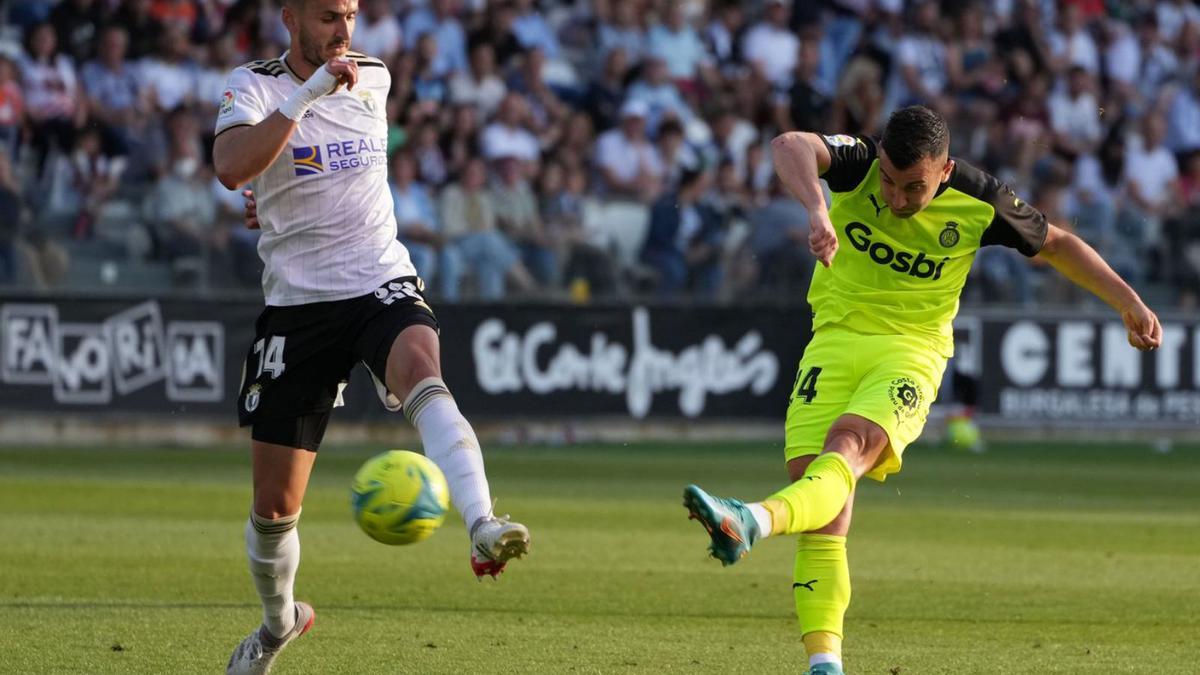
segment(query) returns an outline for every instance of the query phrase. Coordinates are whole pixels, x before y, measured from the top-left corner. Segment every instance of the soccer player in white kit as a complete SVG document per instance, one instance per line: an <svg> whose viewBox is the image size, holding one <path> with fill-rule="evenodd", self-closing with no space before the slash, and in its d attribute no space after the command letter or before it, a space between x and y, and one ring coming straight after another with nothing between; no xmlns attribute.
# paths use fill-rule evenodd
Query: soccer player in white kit
<svg viewBox="0 0 1200 675"><path fill-rule="evenodd" d="M214 163L219 180L229 189L251 184L257 203L266 308L258 319L238 399L240 425L251 427L254 490L252 510L245 531L250 571L264 608L264 623L237 646L227 666L227 673L266 673L285 644L310 629L315 615L310 605L292 599L300 552L296 526L310 472L330 414L355 363L362 362L370 370L385 406L402 412L420 433L425 452L446 475L454 506L463 517L471 536L471 568L477 577L496 576L510 560L529 551L529 531L521 524L495 517L478 440L441 378L438 325L406 250L399 242L387 180L385 104L392 79L383 62L348 50L357 12L357 0L285 0L281 16L291 36L290 49L277 59L249 63L232 71L217 114Z"/></svg>

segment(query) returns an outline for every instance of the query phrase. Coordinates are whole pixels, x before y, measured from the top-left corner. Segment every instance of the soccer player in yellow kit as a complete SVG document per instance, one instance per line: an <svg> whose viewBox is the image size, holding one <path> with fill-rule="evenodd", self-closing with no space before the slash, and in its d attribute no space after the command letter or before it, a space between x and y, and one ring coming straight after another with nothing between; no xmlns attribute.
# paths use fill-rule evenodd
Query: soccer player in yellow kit
<svg viewBox="0 0 1200 675"><path fill-rule="evenodd" d="M1132 347L1147 351L1160 346L1162 329L1156 316L1086 242L1053 224L996 178L948 155L949 137L945 120L926 107L914 106L895 111L878 140L864 136L785 133L773 141L775 167L781 180L810 213L810 249L818 261L807 298L813 310L813 335L800 363L786 418L786 458L790 484L759 503L713 497L695 485L686 487L683 500L691 518L699 519L711 537L711 554L727 566L740 560L760 538L784 534L799 534L793 591L811 675L840 675L843 618L851 596L846 551L856 481L865 475L880 481L900 470L904 448L919 436L953 347L952 323L976 250L985 245L1003 245L1043 259L1073 282L1098 296L1121 315ZM818 179L825 180L834 196L828 209Z"/></svg>

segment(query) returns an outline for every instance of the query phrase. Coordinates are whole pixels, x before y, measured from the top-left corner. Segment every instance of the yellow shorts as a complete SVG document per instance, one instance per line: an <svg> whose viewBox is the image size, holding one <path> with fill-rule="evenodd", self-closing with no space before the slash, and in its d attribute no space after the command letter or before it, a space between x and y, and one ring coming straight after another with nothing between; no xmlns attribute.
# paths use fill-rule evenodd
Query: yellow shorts
<svg viewBox="0 0 1200 675"><path fill-rule="evenodd" d="M787 413L785 431L787 460L821 453L829 427L839 416L849 413L869 419L885 429L891 444L876 467L865 475L880 481L900 470L903 450L921 434L931 403L936 397L947 360L922 339L898 335L865 335L839 328L824 327L817 332L806 348L800 362Z"/></svg>

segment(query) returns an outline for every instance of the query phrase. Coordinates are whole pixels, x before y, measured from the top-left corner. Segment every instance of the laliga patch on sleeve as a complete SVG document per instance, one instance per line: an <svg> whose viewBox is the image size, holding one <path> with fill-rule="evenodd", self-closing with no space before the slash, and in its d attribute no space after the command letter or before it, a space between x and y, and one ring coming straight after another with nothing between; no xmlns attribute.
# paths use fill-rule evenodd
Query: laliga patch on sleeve
<svg viewBox="0 0 1200 675"><path fill-rule="evenodd" d="M833 147L844 147L853 146L859 141L853 136L845 134L839 134L837 135L825 135L824 137L828 144Z"/></svg>
<svg viewBox="0 0 1200 675"><path fill-rule="evenodd" d="M235 95L232 90L225 90L222 99L219 110L218 117L224 117L232 113L234 107Z"/></svg>

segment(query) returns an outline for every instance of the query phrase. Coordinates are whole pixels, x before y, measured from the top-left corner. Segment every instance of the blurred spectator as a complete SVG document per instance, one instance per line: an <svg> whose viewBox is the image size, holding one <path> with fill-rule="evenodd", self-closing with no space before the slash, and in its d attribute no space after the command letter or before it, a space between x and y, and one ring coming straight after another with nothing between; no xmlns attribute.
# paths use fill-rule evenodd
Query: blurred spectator
<svg viewBox="0 0 1200 675"><path fill-rule="evenodd" d="M546 82L544 74L545 55L538 47L525 51L508 82L509 90L520 94L526 103L528 112L528 122L539 137L540 147L548 147L554 144L561 130L559 123L567 114L566 107Z"/></svg>
<svg viewBox="0 0 1200 675"><path fill-rule="evenodd" d="M143 219L149 224L151 237L154 243L156 257L174 263L176 272L183 281L192 281L194 275L202 273L198 266L202 257L210 254L213 242L212 227L216 219L216 210L211 195L208 178L204 173L196 145L185 138L174 138L169 146L168 169L155 183L143 204Z"/></svg>
<svg viewBox="0 0 1200 675"><path fill-rule="evenodd" d="M650 57L643 63L643 77L629 88L627 100L643 103L648 111L647 120L647 130L650 136L656 136L658 127L664 119L674 119L686 125L694 122L694 114L671 79L665 62L657 57Z"/></svg>
<svg viewBox="0 0 1200 675"><path fill-rule="evenodd" d="M1081 8L1076 3L1064 2L1058 14L1058 30L1050 32L1048 41L1051 54L1056 61L1056 70L1065 70L1072 67L1082 68L1090 74L1098 76L1100 72L1100 56L1098 47L1084 24Z"/></svg>
<svg viewBox="0 0 1200 675"><path fill-rule="evenodd" d="M1141 66L1137 81L1144 109L1155 108L1167 85L1177 76L1179 65L1174 53L1162 41L1154 13L1146 13L1139 20L1137 26L1138 45L1141 58Z"/></svg>
<svg viewBox="0 0 1200 675"><path fill-rule="evenodd" d="M981 110L994 111L996 99L1003 88L1006 75L1004 66L985 30L986 19L981 5L971 4L962 9L957 19L957 31L947 45L947 73L950 87L964 104L973 107L972 118Z"/></svg>
<svg viewBox="0 0 1200 675"><path fill-rule="evenodd" d="M433 110L448 98L448 89L445 75L436 68L437 52L436 36L432 33L424 33L416 40L416 62L414 70L413 87L413 93L418 102L424 104L426 109Z"/></svg>
<svg viewBox="0 0 1200 675"><path fill-rule="evenodd" d="M1190 78L1182 83L1167 107L1169 118L1168 144L1172 151L1179 153L1192 153L1200 149L1200 68L1195 68Z"/></svg>
<svg viewBox="0 0 1200 675"><path fill-rule="evenodd" d="M747 148L758 138L758 132L755 126L745 119L741 117L730 108L717 113L712 129L713 161L715 163L728 159L732 160L739 176L743 177L747 176L746 158Z"/></svg>
<svg viewBox="0 0 1200 675"><path fill-rule="evenodd" d="M598 138L595 158L609 196L647 202L652 200L658 193L664 170L662 160L654 146L647 141L646 128L647 105L639 101L628 101L621 107L621 125L605 132Z"/></svg>
<svg viewBox="0 0 1200 675"><path fill-rule="evenodd" d="M456 17L455 0L430 0L428 5L417 8L408 15L404 25L404 40L409 44L416 45L421 36L428 33L433 35L436 52L433 56L431 65L433 73L442 78L467 69L466 49L466 38L461 24Z"/></svg>
<svg viewBox="0 0 1200 675"><path fill-rule="evenodd" d="M141 78L125 60L128 40L125 30L119 26L114 25L105 28L101 33L97 59L84 64L82 71L82 80L86 89L90 117L101 126L106 152L111 155L127 155L144 127L146 107L141 84Z"/></svg>
<svg viewBox="0 0 1200 675"><path fill-rule="evenodd" d="M113 17L112 23L124 27L129 37L128 57L135 62L149 56L157 50L164 25L151 14L151 0L121 0L120 6Z"/></svg>
<svg viewBox="0 0 1200 675"><path fill-rule="evenodd" d="M750 65L767 81L775 87L784 88L789 86L798 58L800 41L787 25L790 11L790 2L786 0L767 0L763 19L749 30L742 41L742 58Z"/></svg>
<svg viewBox="0 0 1200 675"><path fill-rule="evenodd" d="M66 153L73 145L76 130L82 123L87 111L78 94L75 70L68 56L59 52L55 32L51 24L36 25L30 32L27 45L28 57L21 67L26 111L29 118L33 147L37 155L37 165L39 173L44 170L49 152L54 148Z"/></svg>
<svg viewBox="0 0 1200 675"><path fill-rule="evenodd" d="M1162 255L1162 222L1178 205L1178 165L1175 157L1164 145L1166 124L1160 115L1148 115L1142 121L1140 133L1133 135L1127 140L1123 177L1126 198L1118 215L1118 232L1130 248L1144 254Z"/></svg>
<svg viewBox="0 0 1200 675"><path fill-rule="evenodd" d="M25 110L24 97L17 76L17 65L8 57L0 55L0 151L10 158L18 155Z"/></svg>
<svg viewBox="0 0 1200 675"><path fill-rule="evenodd" d="M1188 24L1200 25L1200 7L1188 0L1161 0L1155 3L1155 14L1159 29L1164 40L1168 42L1173 42L1177 39Z"/></svg>
<svg viewBox="0 0 1200 675"><path fill-rule="evenodd" d="M492 186L491 193L498 228L517 246L525 266L540 284L549 288L557 286L559 279L559 261L555 248L541 219L536 197L524 174L522 162L518 157L502 157L497 160L497 179Z"/></svg>
<svg viewBox="0 0 1200 675"><path fill-rule="evenodd" d="M445 242L440 233L436 208L426 186L417 181L416 163L412 156L405 152L396 152L391 159L391 192L398 229L398 237L408 250L413 263L419 275L429 283L433 282L436 272L437 258Z"/></svg>
<svg viewBox="0 0 1200 675"><path fill-rule="evenodd" d="M92 58L95 53L96 42L103 19L103 10L102 3L92 0L61 0L51 12L49 21L54 25L59 44L64 53L72 58L76 63L82 63Z"/></svg>
<svg viewBox="0 0 1200 675"><path fill-rule="evenodd" d="M525 49L515 35L514 28L517 17L515 8L510 1L488 3L481 26L472 32L469 39L470 44L488 43L495 49L496 61L502 71L507 66L511 59Z"/></svg>
<svg viewBox="0 0 1200 675"><path fill-rule="evenodd" d="M669 77L688 94L698 95L700 81L711 82L715 81L715 74L711 72L712 60L697 32L686 20L684 0L671 0L666 7L664 22L651 28L648 38L651 54L662 61Z"/></svg>
<svg viewBox="0 0 1200 675"><path fill-rule="evenodd" d="M6 214L0 220L0 286L11 285L17 281L17 254L18 238L21 234L24 217L24 209L20 195L21 189L13 173L10 157L7 151L0 151L0 213Z"/></svg>
<svg viewBox="0 0 1200 675"><path fill-rule="evenodd" d="M482 137L482 149L485 158L491 160L507 156L512 156L531 163L536 161L541 153L537 138L526 126L528 118L528 107L524 98L517 94L509 93L501 102L494 122L485 128Z"/></svg>
<svg viewBox="0 0 1200 675"><path fill-rule="evenodd" d="M603 249L603 243L588 233L584 226L584 204L587 193L587 173L580 167L569 168L559 162L550 162L543 168L538 188L540 199L540 214L552 243L556 248L560 260L566 259L563 275L576 295L591 297L609 297L617 291L616 276L612 259Z"/></svg>
<svg viewBox="0 0 1200 675"><path fill-rule="evenodd" d="M947 47L936 32L939 15L938 4L932 0L920 0L914 4L911 28L900 40L896 47L895 65L891 82L891 99L897 107L918 103L931 106L949 117L953 109L951 101L943 96L948 90Z"/></svg>
<svg viewBox="0 0 1200 675"><path fill-rule="evenodd" d="M710 173L702 167L684 172L677 189L662 196L652 207L646 240L641 252L641 261L653 269L657 277L656 288L659 295L666 297L675 297L688 290L703 298L713 298L721 280L719 262L722 233L718 216L700 200L709 188Z"/></svg>
<svg viewBox="0 0 1200 675"><path fill-rule="evenodd" d="M491 116L505 96L507 89L505 83L498 75L496 69L494 48L490 43L482 42L474 45L471 50L469 70L454 74L449 83L449 100L454 105L471 105L478 109L484 116Z"/></svg>
<svg viewBox="0 0 1200 675"><path fill-rule="evenodd" d="M198 6L191 0L153 0L150 4L150 15L169 30L177 30L186 35L191 35L199 18Z"/></svg>
<svg viewBox="0 0 1200 675"><path fill-rule="evenodd" d="M808 249L808 213L801 203L787 195L779 180L772 180L769 190L769 202L747 214L750 232L736 257L735 269L740 281L735 288L735 296L757 290L770 291L775 297L788 298L802 297L806 292L808 280L812 273L814 261Z"/></svg>
<svg viewBox="0 0 1200 675"><path fill-rule="evenodd" d="M449 173L445 157L440 145L436 123L429 121L421 124L417 129L412 143L411 150L417 164L419 180L427 184L438 185L444 183Z"/></svg>
<svg viewBox="0 0 1200 675"><path fill-rule="evenodd" d="M1180 190L1181 206L1175 218L1168 223L1169 248L1175 286L1180 290L1180 303L1183 308L1194 310L1200 302L1200 152L1193 152L1187 159L1184 173L1180 180Z"/></svg>
<svg viewBox="0 0 1200 675"><path fill-rule="evenodd" d="M256 289L261 287L264 266L257 252L257 244L261 234L261 230L245 228L244 199L240 190L230 190L225 188L214 175L210 181L210 194L215 207L214 239L218 248L228 251L228 270L215 265L214 281L220 286L234 285L249 289Z"/></svg>
<svg viewBox="0 0 1200 675"><path fill-rule="evenodd" d="M1115 95L1123 102L1132 100L1132 94L1136 89L1137 79L1141 71L1141 53L1136 35L1129 24L1110 18L1104 25L1107 43L1104 53L1104 67Z"/></svg>
<svg viewBox="0 0 1200 675"><path fill-rule="evenodd" d="M601 20L598 29L598 44L601 56L605 57L612 51L618 49L623 50L630 62L635 63L641 60L648 48L647 37L639 15L639 3L634 0L611 0L612 12L611 21Z"/></svg>
<svg viewBox="0 0 1200 675"><path fill-rule="evenodd" d="M364 0L361 5L362 14L357 23L352 38L352 49L382 60L386 63L391 61L403 46L404 35L397 17L392 10L390 0Z"/></svg>
<svg viewBox="0 0 1200 675"><path fill-rule="evenodd" d="M614 48L605 55L602 70L591 82L585 95L585 108L592 117L596 130L606 130L618 124L619 110L624 99L625 79L629 68L627 52L621 48Z"/></svg>
<svg viewBox="0 0 1200 675"><path fill-rule="evenodd" d="M479 126L477 109L470 105L460 105L453 108L451 115L451 126L440 142L443 157L449 174L456 175L461 173L468 160L475 156L479 147Z"/></svg>
<svg viewBox="0 0 1200 675"><path fill-rule="evenodd" d="M565 122L562 136L554 150L555 158L571 168L579 168L584 166L589 159L595 146L596 138L591 118L584 112L574 112Z"/></svg>
<svg viewBox="0 0 1200 675"><path fill-rule="evenodd" d="M881 83L883 79L883 69L876 60L865 55L854 56L847 66L832 102L831 111L831 119L827 130L873 134L881 128L884 104L884 92Z"/></svg>
<svg viewBox="0 0 1200 675"><path fill-rule="evenodd" d="M469 268L476 282L478 298L493 301L503 298L506 277L512 280L520 291L528 292L537 286L521 262L519 250L497 229L495 209L486 187L486 168L482 160L472 159L465 165L460 182L451 185L442 192L440 199L440 214L444 235L448 243L438 277L442 298L451 302L459 299L462 276Z"/></svg>
<svg viewBox="0 0 1200 675"><path fill-rule="evenodd" d="M553 29L543 16L537 11L533 0L512 0L516 11L515 19L512 25L512 31L523 49L540 49L547 58L555 59L559 58L561 50L558 39Z"/></svg>
<svg viewBox="0 0 1200 675"><path fill-rule="evenodd" d="M777 95L774 101L774 110L776 125L781 131L801 130L806 131L826 131L825 125L829 115L831 99L830 94L818 80L818 72L820 56L819 44L813 40L801 44L799 59L792 85L785 94Z"/></svg>
<svg viewBox="0 0 1200 675"><path fill-rule="evenodd" d="M1053 130L1055 147L1072 158L1082 154L1090 154L1096 150L1102 138L1103 130L1100 117L1100 108L1093 92L1092 79L1088 71L1081 66L1073 66L1069 73L1066 92L1052 94L1048 102L1050 125Z"/></svg>
<svg viewBox="0 0 1200 675"><path fill-rule="evenodd" d="M160 112L169 112L194 102L198 83L199 68L190 54L190 44L187 33L179 24L172 24L167 26L161 37L157 54L148 58L143 62L140 75L150 93L150 101Z"/></svg>
<svg viewBox="0 0 1200 675"><path fill-rule="evenodd" d="M1070 184L1060 198L1047 197L1119 271L1153 269L1149 283L1188 284L1182 251L1194 224L1176 196L1144 203L1164 182L1166 154L1127 133L1149 116L1169 120L1165 144L1181 167L1200 146L1200 9L1190 0L1002 0L996 3L877 0L780 1L608 0L572 4L555 0L362 0L354 48L385 59L394 81L386 104L389 155L401 150L415 164L416 184L441 192L449 176L462 177L472 158L522 157L517 201L529 213L529 182L538 177L533 196L549 248L576 290L608 287L599 272L571 268L581 242L630 266L645 225L644 211L700 164L720 168L698 209L715 213L729 250L744 253L727 276L741 285L752 230L739 213L768 203L773 172L764 139L791 128L875 134L894 106L909 100L925 101L949 116L955 156L982 164L1025 195L1046 184ZM71 226L85 237L94 219L101 248L124 221L122 199L99 200L123 155L119 195L142 199L155 177L170 178L179 155L207 159L213 110L232 68L250 59L277 59L287 40L276 0L65 0L49 3L25 1L9 7L6 40L15 66L0 57L0 152L8 151L21 193L36 201L28 242L40 236L47 252ZM197 245L220 260L252 249L255 233L233 227L241 196L223 190L208 197L222 209L219 223ZM990 296L1019 300L1031 294L999 275ZM450 244L443 253L462 277L462 263ZM407 212L416 198L406 189L397 206ZM258 263L233 273L252 280ZM760 270L773 283L773 267Z"/></svg>
<svg viewBox="0 0 1200 675"><path fill-rule="evenodd" d="M78 135L75 147L69 156L58 156L51 172L51 184L47 209L49 213L72 219L71 234L77 239L91 238L94 223L101 209L116 191L126 164L124 157L112 156L104 152L100 132L95 128L86 128Z"/></svg>
<svg viewBox="0 0 1200 675"><path fill-rule="evenodd" d="M1031 78L1027 84L1026 95L1021 96L1007 113L1007 143L1012 154L1009 159L1015 183L1023 187L1029 184L1034 165L1042 156L1050 140L1050 118L1046 100L1049 87L1046 76L1039 74Z"/></svg>
<svg viewBox="0 0 1200 675"><path fill-rule="evenodd" d="M745 21L745 12L741 3L734 0L720 0L719 5L713 13L713 17L705 30L705 37L708 49L721 73L726 76L733 76L739 67L740 52L737 46Z"/></svg>
<svg viewBox="0 0 1200 675"><path fill-rule="evenodd" d="M656 147L663 166L663 188L672 189L678 182L680 176L685 169L698 166L701 160L692 147L686 143L683 127L677 120L672 119L665 121L659 131Z"/></svg>

